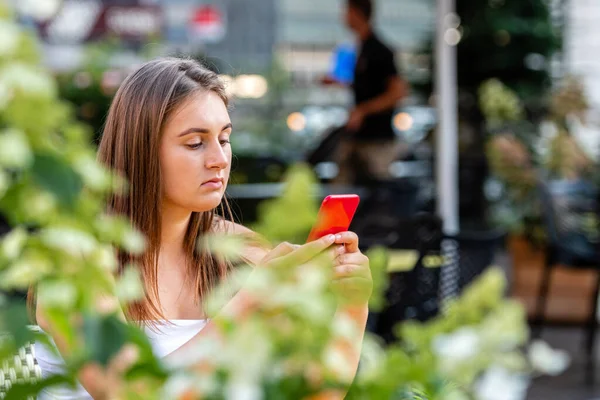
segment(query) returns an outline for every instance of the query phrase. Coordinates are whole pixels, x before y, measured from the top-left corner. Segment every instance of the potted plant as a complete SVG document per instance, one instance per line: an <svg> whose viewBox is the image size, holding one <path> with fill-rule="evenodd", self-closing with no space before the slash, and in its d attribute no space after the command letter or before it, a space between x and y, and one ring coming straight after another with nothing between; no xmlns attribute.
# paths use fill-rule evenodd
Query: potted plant
<svg viewBox="0 0 600 400"><path fill-rule="evenodd" d="M491 134L486 149L496 191L491 210L491 219L509 230L507 246L512 259L512 293L525 303L530 315L534 313L541 273L544 263L544 246L546 235L539 194L537 186L540 179L591 179L595 164L578 139L575 130L584 120L587 104L581 83L574 78L569 77L559 84L549 98L548 112L543 123L537 128L525 120L525 115L519 99L513 92L497 80L487 81L479 90L479 100ZM551 290L557 297L550 302L549 318L578 321L583 319L589 293L578 288L592 287L589 276L560 271L561 279L555 279ZM559 309L554 306L561 303L568 304L571 300L582 306L574 308L583 312L574 312L572 307ZM572 296L569 301L561 296Z"/></svg>

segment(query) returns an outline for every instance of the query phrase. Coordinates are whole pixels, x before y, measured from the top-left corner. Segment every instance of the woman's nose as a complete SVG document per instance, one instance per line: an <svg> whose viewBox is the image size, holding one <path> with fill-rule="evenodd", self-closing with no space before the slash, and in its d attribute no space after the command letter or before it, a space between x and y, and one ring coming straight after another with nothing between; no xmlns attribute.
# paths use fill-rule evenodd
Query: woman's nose
<svg viewBox="0 0 600 400"><path fill-rule="evenodd" d="M229 156L225 148L218 142L212 145L207 153L206 162L206 167L210 169L224 169L228 166L229 162Z"/></svg>

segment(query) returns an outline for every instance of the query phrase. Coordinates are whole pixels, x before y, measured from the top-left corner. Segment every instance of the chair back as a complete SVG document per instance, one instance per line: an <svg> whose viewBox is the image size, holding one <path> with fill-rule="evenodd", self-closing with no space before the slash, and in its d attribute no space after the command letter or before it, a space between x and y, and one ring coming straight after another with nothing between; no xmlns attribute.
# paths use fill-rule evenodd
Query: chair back
<svg viewBox="0 0 600 400"><path fill-rule="evenodd" d="M559 251L567 251L574 256L584 259L593 259L598 252L599 237L597 219L598 208L597 191L591 183L581 180L557 180L555 181L540 181L538 185L543 217L549 244L553 248Z"/></svg>

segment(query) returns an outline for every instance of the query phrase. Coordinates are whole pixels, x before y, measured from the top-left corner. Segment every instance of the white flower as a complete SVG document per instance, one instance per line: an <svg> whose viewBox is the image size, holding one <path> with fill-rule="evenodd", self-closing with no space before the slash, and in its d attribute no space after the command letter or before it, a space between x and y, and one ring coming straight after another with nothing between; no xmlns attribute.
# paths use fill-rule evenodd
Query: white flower
<svg viewBox="0 0 600 400"><path fill-rule="evenodd" d="M7 289L24 289L37 282L37 280L51 271L52 265L46 260L39 257L27 257L17 261L0 275L0 287Z"/></svg>
<svg viewBox="0 0 600 400"><path fill-rule="evenodd" d="M130 229L123 234L122 241L122 245L125 250L132 254L141 254L145 249L146 245L146 241L144 235L138 231L133 229Z"/></svg>
<svg viewBox="0 0 600 400"><path fill-rule="evenodd" d="M52 78L47 73L40 71L29 65L22 63L18 63L14 62L7 65L0 72L0 81L3 81L9 87L27 94L43 97L51 97L55 95L56 91L56 85Z"/></svg>
<svg viewBox="0 0 600 400"><path fill-rule="evenodd" d="M480 348L480 338L478 332L471 328L467 328L466 327L458 330L453 333L445 335L441 335L433 340L433 350L436 355L445 361L461 361L469 359L475 356L478 352Z"/></svg>
<svg viewBox="0 0 600 400"><path fill-rule="evenodd" d="M40 232L40 237L43 243L52 248L59 249L73 255L88 255L94 251L97 245L95 238L86 232L72 228L62 227L64 228L49 228L45 229Z"/></svg>
<svg viewBox="0 0 600 400"><path fill-rule="evenodd" d="M512 371L524 371L528 369L529 365L527 360L525 356L519 349L513 351L505 353L499 353L495 355L495 363L500 366Z"/></svg>
<svg viewBox="0 0 600 400"><path fill-rule="evenodd" d="M352 341L356 340L358 336L359 330L358 330L355 322L351 318L344 314L342 314L335 317L332 324L332 332L333 336L344 339Z"/></svg>
<svg viewBox="0 0 600 400"><path fill-rule="evenodd" d="M566 351L552 349L547 343L540 340L535 340L530 346L528 352L529 359L532 366L535 370L550 375L555 376L560 374L566 370L570 362L570 358Z"/></svg>
<svg viewBox="0 0 600 400"><path fill-rule="evenodd" d="M8 56L12 55L17 48L19 42L20 36L20 31L18 26L12 23L5 20L0 22L0 56Z"/></svg>
<svg viewBox="0 0 600 400"><path fill-rule="evenodd" d="M102 246L97 248L94 254L96 263L101 267L106 270L111 272L116 270L118 263L115 252L115 250L112 246L106 245L108 246Z"/></svg>
<svg viewBox="0 0 600 400"><path fill-rule="evenodd" d="M7 129L0 133L0 166L3 166L11 168L24 168L29 166L33 161L33 155L28 142L27 138L24 133L15 129Z"/></svg>
<svg viewBox="0 0 600 400"><path fill-rule="evenodd" d="M250 290L256 293L263 293L270 290L275 286L274 275L272 271L266 268L254 268L248 278L245 286L247 290Z"/></svg>
<svg viewBox="0 0 600 400"><path fill-rule="evenodd" d="M196 395L208 396L212 393L216 392L217 388L216 382L209 376L188 374L179 372L171 375L162 388L163 394L161 397L169 400L173 399L188 398L186 394L194 394L194 397L199 397Z"/></svg>
<svg viewBox="0 0 600 400"><path fill-rule="evenodd" d="M304 295L301 294L296 297L296 303L302 313L307 320L318 322L323 321L331 317L332 313L330 311L329 303L325 301L319 294L313 294L309 293Z"/></svg>
<svg viewBox="0 0 600 400"><path fill-rule="evenodd" d="M134 267L129 266L124 272L116 284L116 293L118 298L125 303L141 299L144 295L144 287L141 280L140 272Z"/></svg>
<svg viewBox="0 0 600 400"><path fill-rule="evenodd" d="M377 342L375 338L369 335L366 335L363 341L361 356L361 367L359 371L360 376L364 376L368 378L372 376L376 377L377 370L385 357L385 352L381 344Z"/></svg>
<svg viewBox="0 0 600 400"><path fill-rule="evenodd" d="M328 281L326 274L324 269L320 268L315 268L315 266L308 264L304 264L297 268L296 275L298 278L300 288L306 290L311 290L316 292L320 291L327 285Z"/></svg>
<svg viewBox="0 0 600 400"><path fill-rule="evenodd" d="M475 385L475 396L476 400L524 400L526 395L527 389L529 385L529 380L525 376L511 373L503 367L491 366L484 374L481 378Z"/></svg>
<svg viewBox="0 0 600 400"><path fill-rule="evenodd" d="M74 286L68 282L60 281L42 282L38 287L37 292L37 296L46 307L53 308L57 308L67 310L71 309L75 305L77 298L77 292Z"/></svg>
<svg viewBox="0 0 600 400"><path fill-rule="evenodd" d="M10 260L14 260L18 257L27 239L27 232L21 227L15 228L3 238L1 242L0 249L3 255Z"/></svg>
<svg viewBox="0 0 600 400"><path fill-rule="evenodd" d="M339 379L347 381L352 381L355 371L342 349L337 346L330 346L323 352L323 363L324 367L335 374Z"/></svg>
<svg viewBox="0 0 600 400"><path fill-rule="evenodd" d="M233 259L239 259L244 247L244 240L238 236L232 235L208 235L199 239L199 247L208 249L212 253L221 256Z"/></svg>
<svg viewBox="0 0 600 400"><path fill-rule="evenodd" d="M16 8L19 13L30 17L36 20L41 22L45 21L49 19L57 13L61 4L61 0L19 0L16 4Z"/></svg>
<svg viewBox="0 0 600 400"><path fill-rule="evenodd" d="M36 218L36 217L45 218L52 214L53 209L57 206L57 200L54 195L48 192L44 191L36 191L26 198L26 203L24 207L29 216Z"/></svg>
<svg viewBox="0 0 600 400"><path fill-rule="evenodd" d="M227 383L225 390L225 399L230 400L259 400L263 399L263 393L261 388L258 384L247 379L237 378Z"/></svg>
<svg viewBox="0 0 600 400"><path fill-rule="evenodd" d="M163 395L160 397L167 399L177 399L181 397L185 394L189 392L193 391L195 377L190 376L179 373L179 374L172 374L162 387Z"/></svg>
<svg viewBox="0 0 600 400"><path fill-rule="evenodd" d="M228 345L223 349L222 360L235 376L243 377L246 379L258 380L264 371L270 364L270 359L273 348L273 344L267 333L264 323L250 322L245 324L236 331L233 336L229 338ZM244 353L244 361L240 363L240 355Z"/></svg>
<svg viewBox="0 0 600 400"><path fill-rule="evenodd" d="M486 348L503 351L511 351L521 346L527 341L529 332L527 327L524 322L526 319L522 305L516 301L510 300L505 303L485 319L482 324L480 330L483 344Z"/></svg>
<svg viewBox="0 0 600 400"><path fill-rule="evenodd" d="M192 367L197 366L200 362L205 361L215 365L220 363L223 354L222 349L222 345L215 337L208 337L196 342L189 350L175 358L165 358L163 361L166 367L173 370L180 369L188 369Z"/></svg>
<svg viewBox="0 0 600 400"><path fill-rule="evenodd" d="M86 154L77 158L74 163L74 167L84 181L87 186L97 190L103 190L111 187L111 179L110 175L96 160Z"/></svg>

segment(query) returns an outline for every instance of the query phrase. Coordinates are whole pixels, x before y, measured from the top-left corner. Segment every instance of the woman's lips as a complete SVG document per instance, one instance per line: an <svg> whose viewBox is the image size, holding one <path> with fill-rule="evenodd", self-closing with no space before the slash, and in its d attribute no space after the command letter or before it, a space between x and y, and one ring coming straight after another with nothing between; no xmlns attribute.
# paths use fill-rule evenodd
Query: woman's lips
<svg viewBox="0 0 600 400"><path fill-rule="evenodd" d="M222 188L223 186L223 180L218 178L216 178L208 181L204 182L201 186L208 189L217 190Z"/></svg>

